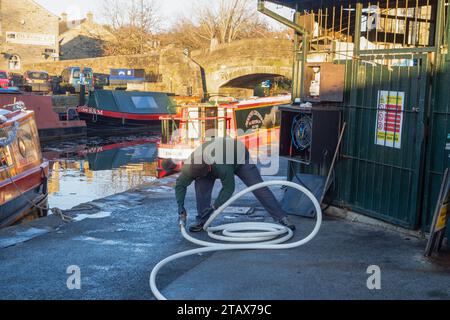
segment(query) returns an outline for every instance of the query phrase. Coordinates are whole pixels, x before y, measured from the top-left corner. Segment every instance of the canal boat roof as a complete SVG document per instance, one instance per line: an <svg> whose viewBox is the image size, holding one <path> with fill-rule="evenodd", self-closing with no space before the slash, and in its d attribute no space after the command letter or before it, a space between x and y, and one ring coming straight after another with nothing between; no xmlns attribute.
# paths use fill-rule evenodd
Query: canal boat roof
<svg viewBox="0 0 450 320"><path fill-rule="evenodd" d="M166 114L170 113L173 103L170 98L166 93L156 92L145 92L114 90L95 90L91 95L88 102L88 106L91 107L103 110L126 113L137 114Z"/></svg>
<svg viewBox="0 0 450 320"><path fill-rule="evenodd" d="M22 111L18 110L19 111L10 111L6 109L1 109L1 114L5 119L6 117L6 121L2 122L0 119L0 128L8 127L12 125L14 122L23 120L32 116L34 112L30 110L26 110Z"/></svg>

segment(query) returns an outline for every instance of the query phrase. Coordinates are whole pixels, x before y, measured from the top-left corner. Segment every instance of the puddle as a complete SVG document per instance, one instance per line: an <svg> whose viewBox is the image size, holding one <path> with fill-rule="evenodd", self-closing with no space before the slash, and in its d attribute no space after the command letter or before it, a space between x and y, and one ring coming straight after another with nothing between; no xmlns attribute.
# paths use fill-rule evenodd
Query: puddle
<svg viewBox="0 0 450 320"><path fill-rule="evenodd" d="M100 213L92 214L80 214L73 218L73 220L77 222L87 219L100 219L104 218L109 217L111 216L111 212L98 212Z"/></svg>

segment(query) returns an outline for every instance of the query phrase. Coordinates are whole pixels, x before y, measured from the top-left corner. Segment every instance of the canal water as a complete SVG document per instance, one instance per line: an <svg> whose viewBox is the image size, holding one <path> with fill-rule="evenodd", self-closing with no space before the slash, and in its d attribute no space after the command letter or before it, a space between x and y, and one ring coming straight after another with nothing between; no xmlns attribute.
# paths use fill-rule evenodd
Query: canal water
<svg viewBox="0 0 450 320"><path fill-rule="evenodd" d="M124 137L88 137L77 140L42 144L43 155L50 162L50 168L48 185L49 189L49 206L64 209L69 209L79 204L122 192L139 185L154 181L156 166L155 160L156 156L156 143L160 137L154 136L135 135Z"/></svg>

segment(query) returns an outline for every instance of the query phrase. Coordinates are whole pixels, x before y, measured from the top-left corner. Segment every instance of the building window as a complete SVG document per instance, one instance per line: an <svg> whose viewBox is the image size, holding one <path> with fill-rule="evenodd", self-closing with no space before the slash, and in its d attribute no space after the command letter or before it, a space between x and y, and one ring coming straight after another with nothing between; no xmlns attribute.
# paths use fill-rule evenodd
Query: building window
<svg viewBox="0 0 450 320"><path fill-rule="evenodd" d="M19 56L15 55L12 55L9 60L9 69L12 70L19 70L21 67L21 62Z"/></svg>

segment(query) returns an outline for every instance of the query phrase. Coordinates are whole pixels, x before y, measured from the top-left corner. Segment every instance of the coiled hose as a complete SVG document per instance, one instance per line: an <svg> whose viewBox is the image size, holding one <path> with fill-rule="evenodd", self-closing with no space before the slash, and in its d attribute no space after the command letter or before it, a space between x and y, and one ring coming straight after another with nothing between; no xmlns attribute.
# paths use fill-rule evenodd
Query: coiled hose
<svg viewBox="0 0 450 320"><path fill-rule="evenodd" d="M149 283L152 292L158 300L167 300L156 287L156 276L160 269L166 264L180 258L201 253L230 250L254 249L269 250L290 249L298 247L305 244L314 238L317 234L320 228L322 220L322 213L319 202L311 192L301 185L287 181L267 181L252 186L241 191L232 197L213 213L204 225L204 229L212 239L230 242L239 242L226 244L204 241L191 237L186 231L184 222L180 220L180 228L183 236L186 240L204 247L180 252L170 256L159 262L153 269L150 275ZM222 211L244 195L257 189L276 185L280 185L294 188L306 194L313 203L316 213L316 223L314 228L310 234L301 240L291 243L283 243L292 238L293 234L292 230L281 225L272 223L252 222L247 222L226 224L215 227L209 227L212 222ZM216 234L221 231L223 234Z"/></svg>

